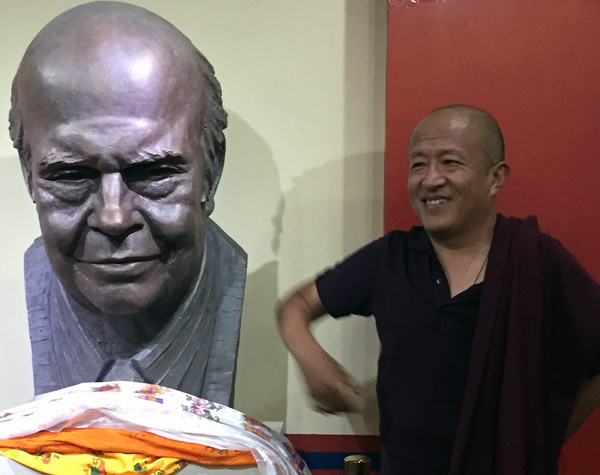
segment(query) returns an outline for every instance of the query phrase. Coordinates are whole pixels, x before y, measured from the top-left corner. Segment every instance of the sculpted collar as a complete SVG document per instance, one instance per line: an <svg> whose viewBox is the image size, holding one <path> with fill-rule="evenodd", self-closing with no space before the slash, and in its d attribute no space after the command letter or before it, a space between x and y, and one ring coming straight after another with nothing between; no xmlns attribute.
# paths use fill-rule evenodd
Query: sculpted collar
<svg viewBox="0 0 600 475"><path fill-rule="evenodd" d="M107 348L101 346L90 327L86 326L81 307L71 300L54 274L50 276L49 290L50 294L49 306L55 357L58 365L60 378L64 387L87 381L131 381L148 382L174 388L179 387L187 374L191 372L194 376L194 388L189 392L196 394L202 386L213 335L216 311L213 290L219 284L213 280L219 277L215 269L215 254L205 252L201 271L180 306L162 331L150 342L131 357L121 359L113 356ZM56 351L70 347L72 351ZM88 315L87 318L100 318L95 315Z"/></svg>

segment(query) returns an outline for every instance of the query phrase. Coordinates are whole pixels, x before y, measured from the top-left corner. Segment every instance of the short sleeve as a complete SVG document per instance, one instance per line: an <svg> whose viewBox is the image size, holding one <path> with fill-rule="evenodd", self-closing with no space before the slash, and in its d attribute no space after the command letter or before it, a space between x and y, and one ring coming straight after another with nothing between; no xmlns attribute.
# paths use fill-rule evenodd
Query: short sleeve
<svg viewBox="0 0 600 475"><path fill-rule="evenodd" d="M352 314L367 316L372 315L371 302L373 291L378 284L382 263L389 251L389 240L389 234L363 247L333 267L327 270L317 277L316 283L319 296L327 312L335 318Z"/></svg>

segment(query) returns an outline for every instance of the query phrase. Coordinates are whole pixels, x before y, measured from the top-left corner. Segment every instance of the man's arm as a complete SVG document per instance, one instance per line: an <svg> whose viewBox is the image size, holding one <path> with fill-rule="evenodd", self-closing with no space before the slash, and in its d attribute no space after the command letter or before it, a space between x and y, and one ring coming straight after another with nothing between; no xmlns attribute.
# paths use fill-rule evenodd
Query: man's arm
<svg viewBox="0 0 600 475"><path fill-rule="evenodd" d="M294 357L304 376L309 392L318 410L329 413L346 412L354 412L358 410L362 401L355 384L347 373L321 346L315 339L310 330L311 323L327 313L320 298L314 281L304 285L279 306L277 316L280 334L286 346Z"/></svg>

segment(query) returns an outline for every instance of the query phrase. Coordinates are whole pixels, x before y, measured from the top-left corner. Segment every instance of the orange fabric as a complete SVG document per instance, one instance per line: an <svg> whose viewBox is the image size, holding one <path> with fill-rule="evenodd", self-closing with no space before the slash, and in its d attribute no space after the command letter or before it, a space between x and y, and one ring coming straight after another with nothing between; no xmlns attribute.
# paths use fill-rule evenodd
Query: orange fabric
<svg viewBox="0 0 600 475"><path fill-rule="evenodd" d="M68 428L58 433L43 431L27 436L10 439L0 440L0 447L21 449L30 453L53 452L64 454L73 454L90 453L94 451L123 453L144 454L156 457L164 457L177 458L205 465L226 465L230 466L257 465L250 451L243 451L219 449L204 445L172 440L151 433L108 428L94 429L72 429Z"/></svg>

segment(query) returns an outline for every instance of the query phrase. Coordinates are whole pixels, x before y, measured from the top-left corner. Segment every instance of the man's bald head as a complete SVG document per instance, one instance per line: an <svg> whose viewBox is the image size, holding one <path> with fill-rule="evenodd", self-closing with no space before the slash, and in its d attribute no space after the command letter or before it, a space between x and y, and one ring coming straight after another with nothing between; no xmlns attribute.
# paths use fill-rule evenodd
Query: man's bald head
<svg viewBox="0 0 600 475"><path fill-rule="evenodd" d="M475 127L481 147L483 151L487 168L490 168L496 164L504 160L505 154L503 135L497 121L492 115L485 111L472 106L459 104L446 106L434 110L422 119L414 130L409 143L412 145L417 138L423 125L433 119L441 117L454 117L468 120L471 126Z"/></svg>
<svg viewBox="0 0 600 475"><path fill-rule="evenodd" d="M227 124L226 114L222 108L221 89L211 65L183 34L167 21L147 10L132 5L116 2L92 2L71 9L51 21L36 37L27 50L13 82L12 103L10 114L10 135L19 153L27 184L31 187L31 152L28 138L38 132L28 129L31 115L51 115L58 120L63 113L70 117L105 110L109 116L122 109L136 117L150 116L185 107L194 107L195 123L200 141L198 153L203 161L208 198L212 199L222 171L225 149L223 130Z"/></svg>

